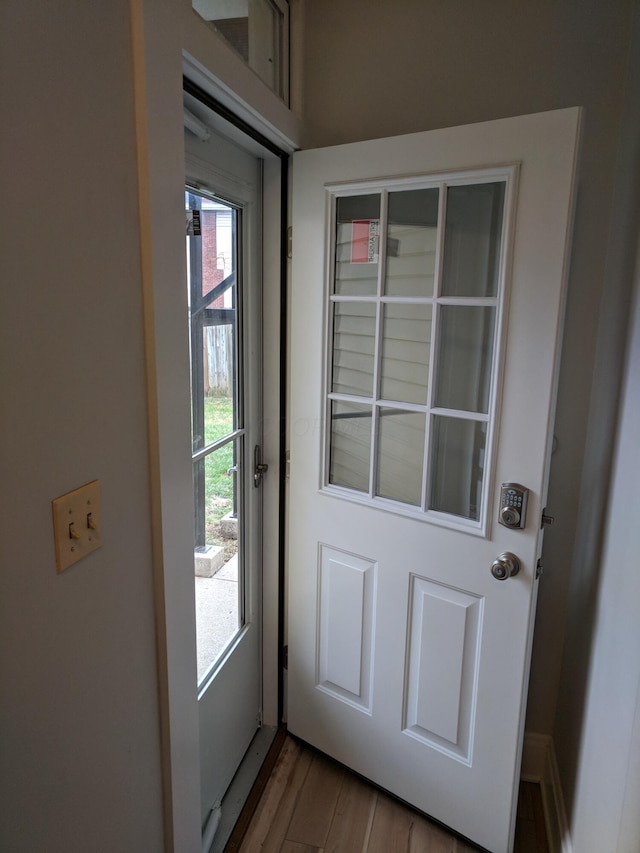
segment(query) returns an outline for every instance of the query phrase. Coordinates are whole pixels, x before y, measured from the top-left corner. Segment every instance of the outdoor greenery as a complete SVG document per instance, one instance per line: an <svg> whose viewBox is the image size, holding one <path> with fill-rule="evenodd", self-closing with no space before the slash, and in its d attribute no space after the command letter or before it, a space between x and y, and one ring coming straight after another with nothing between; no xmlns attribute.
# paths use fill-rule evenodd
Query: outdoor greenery
<svg viewBox="0 0 640 853"><path fill-rule="evenodd" d="M205 502L207 543L212 544L222 544L228 552L227 558L233 555L236 549L236 541L224 538L219 528L221 519L233 509L233 492L235 477L227 472L234 465L233 454L234 441L229 443L205 457ZM209 444L223 437L233 431L233 399L228 397L205 397L205 444Z"/></svg>

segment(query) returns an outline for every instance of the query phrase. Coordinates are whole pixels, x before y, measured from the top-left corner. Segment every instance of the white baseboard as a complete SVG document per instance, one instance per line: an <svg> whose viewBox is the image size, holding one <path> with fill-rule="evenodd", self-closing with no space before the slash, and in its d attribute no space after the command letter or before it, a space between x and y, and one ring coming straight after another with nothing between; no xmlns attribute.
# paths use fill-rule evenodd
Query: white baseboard
<svg viewBox="0 0 640 853"><path fill-rule="evenodd" d="M540 783L550 853L572 853L572 847L553 741L550 736L533 733L525 733L521 769L521 780Z"/></svg>

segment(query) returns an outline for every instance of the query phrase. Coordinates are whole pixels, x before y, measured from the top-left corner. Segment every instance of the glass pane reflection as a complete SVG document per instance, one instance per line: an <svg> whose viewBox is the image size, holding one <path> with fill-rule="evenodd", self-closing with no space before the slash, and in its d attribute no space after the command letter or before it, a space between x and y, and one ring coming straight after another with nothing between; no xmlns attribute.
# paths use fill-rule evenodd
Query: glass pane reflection
<svg viewBox="0 0 640 853"><path fill-rule="evenodd" d="M429 297L433 295L436 251L439 189L434 188L389 193L387 240L387 257L385 291L385 295Z"/></svg>
<svg viewBox="0 0 640 853"><path fill-rule="evenodd" d="M241 523L240 517L241 501L238 492L238 479L234 469L239 448L237 441L227 444L194 463L194 485L203 492L202 517L196 512L195 535L197 546L195 550L196 595L196 619L198 683L200 683L241 627L238 536Z"/></svg>
<svg viewBox="0 0 640 853"><path fill-rule="evenodd" d="M445 231L442 296L488 297L497 295L505 186L503 182L449 187L447 191L447 207Z"/></svg>
<svg viewBox="0 0 640 853"><path fill-rule="evenodd" d="M370 195L341 197L336 200L336 249L334 291L336 295L361 296L376 295L377 289L379 250L380 194Z"/></svg>
<svg viewBox="0 0 640 853"><path fill-rule="evenodd" d="M495 307L446 305L440 307L440 321L436 361L437 369L435 404L439 407L487 414L489 402L495 319Z"/></svg>
<svg viewBox="0 0 640 853"><path fill-rule="evenodd" d="M363 302L335 302L334 308L332 391L336 393L340 393L371 397L373 390L376 308L375 303Z"/></svg>
<svg viewBox="0 0 640 853"><path fill-rule="evenodd" d="M329 483L363 492L369 492L369 478L371 435L371 407L363 405L334 401L331 405L331 438Z"/></svg>
<svg viewBox="0 0 640 853"><path fill-rule="evenodd" d="M431 304L388 303L384 304L380 395L383 400L421 404L426 404L429 367L432 308Z"/></svg>
<svg viewBox="0 0 640 853"><path fill-rule="evenodd" d="M379 412L379 428L377 462L377 495L417 506L421 505L423 461L424 457L425 414L389 408L381 408Z"/></svg>
<svg viewBox="0 0 640 853"><path fill-rule="evenodd" d="M475 520L480 519L482 487L484 471L486 423L455 418L435 416L432 423L431 452L431 490L429 508L435 510Z"/></svg>

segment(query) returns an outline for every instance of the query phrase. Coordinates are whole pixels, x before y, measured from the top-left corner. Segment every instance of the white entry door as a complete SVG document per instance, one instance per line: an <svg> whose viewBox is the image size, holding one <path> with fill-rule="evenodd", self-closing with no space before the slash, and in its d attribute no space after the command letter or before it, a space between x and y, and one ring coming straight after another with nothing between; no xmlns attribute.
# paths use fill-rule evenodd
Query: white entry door
<svg viewBox="0 0 640 853"><path fill-rule="evenodd" d="M260 464L262 437L262 351L261 284L259 254L261 161L201 123L198 137L185 129L186 170L187 268L188 273L194 496L194 561L197 638L202 828L218 813L218 806L261 723L262 694L261 673L261 631L262 500L261 475L256 476L256 464ZM207 119L207 111L191 97L188 105Z"/></svg>
<svg viewBox="0 0 640 853"><path fill-rule="evenodd" d="M541 515L545 498L581 111L572 109L305 152L294 156L288 615L288 728L295 734L493 853L508 853L513 842L523 722L537 587L536 568L541 546Z"/></svg>

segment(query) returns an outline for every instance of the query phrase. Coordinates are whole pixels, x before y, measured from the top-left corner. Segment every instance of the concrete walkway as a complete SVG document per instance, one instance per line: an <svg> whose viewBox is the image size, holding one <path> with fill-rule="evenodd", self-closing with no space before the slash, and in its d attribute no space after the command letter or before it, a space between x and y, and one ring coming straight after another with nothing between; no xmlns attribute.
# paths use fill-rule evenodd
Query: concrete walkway
<svg viewBox="0 0 640 853"><path fill-rule="evenodd" d="M195 577L198 683L238 630L239 605L238 596L238 558L236 553L212 578Z"/></svg>

